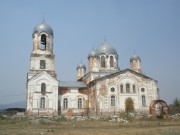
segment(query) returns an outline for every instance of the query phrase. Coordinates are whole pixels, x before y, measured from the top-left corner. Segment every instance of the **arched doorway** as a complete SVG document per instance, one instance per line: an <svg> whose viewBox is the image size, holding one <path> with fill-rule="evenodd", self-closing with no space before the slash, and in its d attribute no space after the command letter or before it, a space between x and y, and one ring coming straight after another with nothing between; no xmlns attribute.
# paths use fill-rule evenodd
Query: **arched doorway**
<svg viewBox="0 0 180 135"><path fill-rule="evenodd" d="M165 101L161 100L153 100L150 105L149 110L150 108L150 114L154 117L162 116L163 118L167 118L169 113L168 112L169 110L167 105Z"/></svg>

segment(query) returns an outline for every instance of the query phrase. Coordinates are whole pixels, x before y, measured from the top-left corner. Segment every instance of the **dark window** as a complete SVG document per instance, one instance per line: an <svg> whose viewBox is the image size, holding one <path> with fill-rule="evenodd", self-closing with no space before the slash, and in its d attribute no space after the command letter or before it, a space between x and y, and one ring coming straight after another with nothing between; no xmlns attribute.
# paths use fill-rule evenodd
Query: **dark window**
<svg viewBox="0 0 180 135"><path fill-rule="evenodd" d="M40 60L40 69L45 69L46 68L46 64L45 60Z"/></svg>
<svg viewBox="0 0 180 135"><path fill-rule="evenodd" d="M111 96L111 106L115 106L115 96Z"/></svg>
<svg viewBox="0 0 180 135"><path fill-rule="evenodd" d="M144 92L146 90L143 88L141 88L141 92Z"/></svg>
<svg viewBox="0 0 180 135"><path fill-rule="evenodd" d="M114 92L115 90L115 88L113 86L111 89L111 92Z"/></svg>
<svg viewBox="0 0 180 135"><path fill-rule="evenodd" d="M146 106L146 98L143 94L142 97L142 106Z"/></svg>
<svg viewBox="0 0 180 135"><path fill-rule="evenodd" d="M82 108L82 99L80 97L78 100L78 108Z"/></svg>
<svg viewBox="0 0 180 135"><path fill-rule="evenodd" d="M133 87L133 92L136 93L136 88L134 84Z"/></svg>
<svg viewBox="0 0 180 135"><path fill-rule="evenodd" d="M41 85L41 94L44 95L45 95L46 91L46 85L47 84L43 83Z"/></svg>
<svg viewBox="0 0 180 135"><path fill-rule="evenodd" d="M105 57L103 56L101 56L101 67L105 67Z"/></svg>
<svg viewBox="0 0 180 135"><path fill-rule="evenodd" d="M40 100L40 108L45 108L45 98L43 96Z"/></svg>
<svg viewBox="0 0 180 135"><path fill-rule="evenodd" d="M130 91L130 84L126 84L126 92L129 93Z"/></svg>
<svg viewBox="0 0 180 135"><path fill-rule="evenodd" d="M113 56L110 56L110 67L114 67L114 61Z"/></svg>
<svg viewBox="0 0 180 135"><path fill-rule="evenodd" d="M120 85L121 93L123 93L123 85Z"/></svg>
<svg viewBox="0 0 180 135"><path fill-rule="evenodd" d="M66 97L63 101L63 107L64 109L68 108L68 99Z"/></svg>
<svg viewBox="0 0 180 135"><path fill-rule="evenodd" d="M41 44L40 48L43 50L46 50L46 35L44 34L42 35L41 36Z"/></svg>

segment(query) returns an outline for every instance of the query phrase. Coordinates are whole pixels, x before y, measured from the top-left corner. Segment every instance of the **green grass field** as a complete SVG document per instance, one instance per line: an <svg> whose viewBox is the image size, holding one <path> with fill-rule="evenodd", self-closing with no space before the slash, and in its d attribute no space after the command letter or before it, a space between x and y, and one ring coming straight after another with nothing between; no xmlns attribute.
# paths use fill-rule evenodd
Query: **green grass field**
<svg viewBox="0 0 180 135"><path fill-rule="evenodd" d="M180 135L180 121L175 121L169 120L163 121L163 120L141 121L134 121L127 123L123 123L111 122L107 120L95 120L77 121L73 120L43 119L44 118L39 119L39 118L31 120L26 118L12 118L10 119L1 119L0 122L0 135Z"/></svg>

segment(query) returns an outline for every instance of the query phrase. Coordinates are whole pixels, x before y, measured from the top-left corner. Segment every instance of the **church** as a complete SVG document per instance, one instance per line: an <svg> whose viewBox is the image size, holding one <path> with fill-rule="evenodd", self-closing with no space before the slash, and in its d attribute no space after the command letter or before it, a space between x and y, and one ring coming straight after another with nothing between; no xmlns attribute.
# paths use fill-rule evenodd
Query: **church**
<svg viewBox="0 0 180 135"><path fill-rule="evenodd" d="M57 79L57 75L55 69L55 55L53 52L53 39L54 35L53 30L50 25L49 25L44 21L34 27L32 35L32 51L30 57L30 69L27 75L26 90L27 88L27 106L26 111L29 116L47 116L70 115L82 115L105 114L116 112L121 112L125 111L125 105L127 100L131 99L133 103L134 111L149 112L149 108L152 101L158 100L159 96L158 87L158 82L150 77L142 74L141 59L138 55L134 53L134 55L130 57L130 68L124 69L120 69L118 62L118 54L115 48L109 44L105 41L100 45L96 48L90 51L87 55L88 65L88 69L82 62L76 66L77 74L77 81L65 81Z"/></svg>

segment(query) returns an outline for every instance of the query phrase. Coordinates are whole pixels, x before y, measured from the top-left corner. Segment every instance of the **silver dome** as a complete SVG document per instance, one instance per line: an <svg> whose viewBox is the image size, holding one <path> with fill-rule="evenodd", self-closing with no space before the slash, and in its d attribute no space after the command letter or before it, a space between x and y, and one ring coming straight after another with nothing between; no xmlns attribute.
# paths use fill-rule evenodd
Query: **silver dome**
<svg viewBox="0 0 180 135"><path fill-rule="evenodd" d="M108 54L113 54L117 55L117 53L116 49L115 49L106 42L103 43L103 44L99 46L96 50L99 55L101 54L110 55Z"/></svg>
<svg viewBox="0 0 180 135"><path fill-rule="evenodd" d="M91 50L88 56L88 57L92 57L97 56L97 52L94 48L93 50Z"/></svg>
<svg viewBox="0 0 180 135"><path fill-rule="evenodd" d="M81 69L82 68L86 69L86 67L81 61L81 63L77 65L77 69Z"/></svg>
<svg viewBox="0 0 180 135"><path fill-rule="evenodd" d="M41 33L39 32L45 32L53 36L53 31L51 27L52 26L50 26L45 22L43 20L43 22L35 26L33 30L33 34L37 32Z"/></svg>
<svg viewBox="0 0 180 135"><path fill-rule="evenodd" d="M140 60L141 62L141 58L134 53L132 57L130 58L130 62L134 60Z"/></svg>

